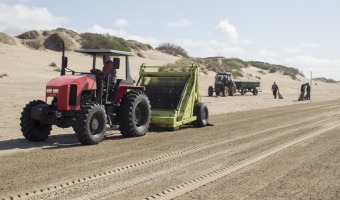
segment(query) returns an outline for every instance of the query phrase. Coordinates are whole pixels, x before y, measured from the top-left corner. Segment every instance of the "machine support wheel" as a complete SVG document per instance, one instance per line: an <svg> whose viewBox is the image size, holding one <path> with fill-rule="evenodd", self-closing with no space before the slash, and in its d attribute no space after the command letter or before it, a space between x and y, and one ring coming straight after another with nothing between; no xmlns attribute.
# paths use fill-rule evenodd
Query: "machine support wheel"
<svg viewBox="0 0 340 200"><path fill-rule="evenodd" d="M241 89L241 95L244 95L245 93L244 89Z"/></svg>
<svg viewBox="0 0 340 200"><path fill-rule="evenodd" d="M74 126L74 130L78 139L82 145L91 145L96 144L102 141L104 138L106 131L106 123L107 125L105 109L100 105L95 103L90 103L81 106L81 111L78 115L77 113L76 121L76 125Z"/></svg>
<svg viewBox="0 0 340 200"><path fill-rule="evenodd" d="M122 135L126 137L136 137L145 135L148 130L150 122L151 114L151 108L150 103L148 98L143 91L136 90L132 91L126 93L123 98L120 104L118 112L118 119L119 129Z"/></svg>
<svg viewBox="0 0 340 200"><path fill-rule="evenodd" d="M258 90L256 89L257 88L253 89L253 95L257 95L258 94Z"/></svg>
<svg viewBox="0 0 340 200"><path fill-rule="evenodd" d="M213 87L211 86L209 86L208 91L208 96L210 96L210 98L213 94Z"/></svg>
<svg viewBox="0 0 340 200"><path fill-rule="evenodd" d="M45 104L45 102L41 100L36 100L29 102L23 109L23 113L22 111L20 121L21 130L25 138L29 141L35 142L38 141L43 141L47 139L52 129L52 125L50 124L44 124L37 120L35 120L31 119L31 109L36 106L42 104L46 105Z"/></svg>
<svg viewBox="0 0 340 200"><path fill-rule="evenodd" d="M195 122L194 121L194 126L197 127L204 127L208 125L208 122L209 114L207 106L204 103L200 102L198 103L196 103L194 107L194 116L198 117L197 118Z"/></svg>

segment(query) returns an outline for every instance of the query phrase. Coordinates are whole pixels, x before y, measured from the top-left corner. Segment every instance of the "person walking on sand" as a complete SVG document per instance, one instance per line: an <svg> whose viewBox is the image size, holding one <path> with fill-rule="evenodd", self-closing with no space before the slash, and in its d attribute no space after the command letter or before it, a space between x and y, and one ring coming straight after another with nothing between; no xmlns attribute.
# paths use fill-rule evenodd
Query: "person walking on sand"
<svg viewBox="0 0 340 200"><path fill-rule="evenodd" d="M305 92L306 84L302 84L300 90L300 97L299 95L298 101L303 101L304 100L304 96Z"/></svg>
<svg viewBox="0 0 340 200"><path fill-rule="evenodd" d="M272 90L274 98L275 100L277 96L278 87L276 83L274 82L272 86Z"/></svg>
<svg viewBox="0 0 340 200"><path fill-rule="evenodd" d="M311 87L310 87L309 83L306 83L306 96L303 98L306 100L310 100L310 91Z"/></svg>

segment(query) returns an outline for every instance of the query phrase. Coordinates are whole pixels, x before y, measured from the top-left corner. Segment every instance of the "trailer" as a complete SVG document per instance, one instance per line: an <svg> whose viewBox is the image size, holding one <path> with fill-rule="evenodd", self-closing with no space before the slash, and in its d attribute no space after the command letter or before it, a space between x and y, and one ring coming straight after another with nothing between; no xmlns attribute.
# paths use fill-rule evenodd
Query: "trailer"
<svg viewBox="0 0 340 200"><path fill-rule="evenodd" d="M234 81L234 82L236 86L237 91L241 93L241 95L243 95L247 93L247 92L251 92L254 94L252 95L257 95L259 90L260 84L260 82L256 81L252 82L248 81Z"/></svg>
<svg viewBox="0 0 340 200"><path fill-rule="evenodd" d="M145 92L150 100L151 110L151 116L150 127L160 127L174 129L186 124L191 124L197 127L205 127L208 123L208 117L209 115L207 106L201 100L199 89L199 70L198 66L194 64L191 66L146 66L144 63L140 68L140 76L137 85L145 87Z"/></svg>

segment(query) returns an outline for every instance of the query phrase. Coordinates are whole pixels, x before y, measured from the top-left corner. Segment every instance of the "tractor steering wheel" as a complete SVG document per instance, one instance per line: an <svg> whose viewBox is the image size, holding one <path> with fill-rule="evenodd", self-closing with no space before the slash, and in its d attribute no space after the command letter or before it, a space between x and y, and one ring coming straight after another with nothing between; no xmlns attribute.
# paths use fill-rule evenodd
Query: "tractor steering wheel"
<svg viewBox="0 0 340 200"><path fill-rule="evenodd" d="M90 72L93 73L97 74L98 73L103 73L101 70L97 69L91 69Z"/></svg>

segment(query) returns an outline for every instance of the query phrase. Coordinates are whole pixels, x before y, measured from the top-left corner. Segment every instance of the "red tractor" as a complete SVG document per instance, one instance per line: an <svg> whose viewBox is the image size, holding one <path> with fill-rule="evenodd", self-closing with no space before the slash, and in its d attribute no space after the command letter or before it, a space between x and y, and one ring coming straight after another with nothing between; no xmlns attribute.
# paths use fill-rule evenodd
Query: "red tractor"
<svg viewBox="0 0 340 200"><path fill-rule="evenodd" d="M122 135L128 137L143 136L147 131L149 126L151 113L149 100L144 91L144 86L134 86L134 80L130 77L129 58L135 53L112 50L100 50L80 49L74 51L81 53L88 54L93 56L93 65L90 72L76 72L67 68L67 58L63 49L62 60L61 76L50 80L46 85L46 96L45 101L39 100L35 100L28 103L24 108L21 114L20 122L21 130L25 138L30 141L44 141L50 134L53 125L63 128L73 127L75 133L81 144L88 145L96 144L103 140L108 126L118 125ZM113 56L113 69L111 73L105 73L96 68L96 58L103 57L103 61ZM120 64L120 57L125 57L126 75L125 79L116 79L116 72ZM67 75L66 72L73 72Z"/></svg>

